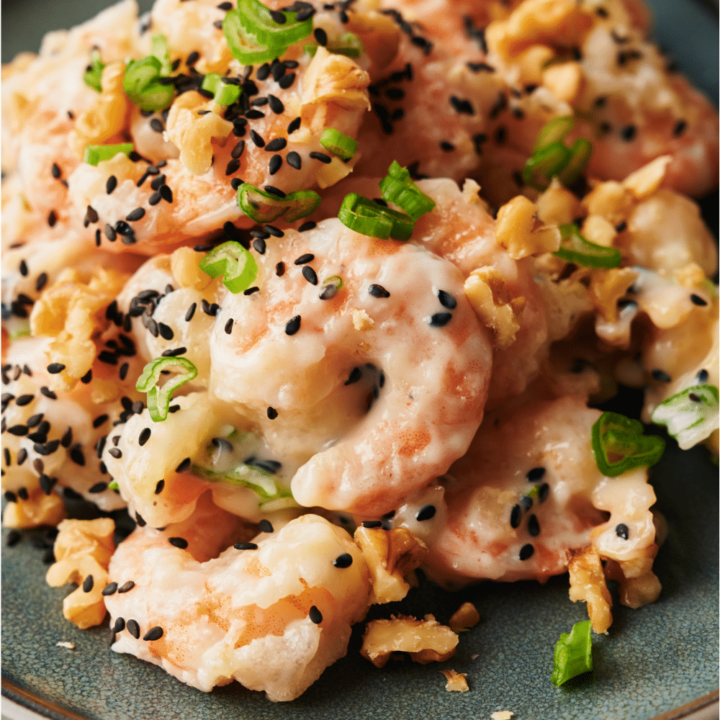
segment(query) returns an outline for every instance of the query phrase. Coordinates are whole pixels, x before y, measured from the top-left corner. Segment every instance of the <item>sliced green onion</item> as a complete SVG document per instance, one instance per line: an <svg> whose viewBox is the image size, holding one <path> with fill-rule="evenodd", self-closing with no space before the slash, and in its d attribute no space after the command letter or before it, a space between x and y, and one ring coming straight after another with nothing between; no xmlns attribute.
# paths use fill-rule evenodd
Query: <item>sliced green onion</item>
<svg viewBox="0 0 720 720"><path fill-rule="evenodd" d="M550 681L558 687L570 679L593 670L592 651L591 620L575 623L570 633L562 633L554 649L554 666Z"/></svg>
<svg viewBox="0 0 720 720"><path fill-rule="evenodd" d="M388 175L380 181L379 185L382 193L382 198L387 202L392 202L400 207L413 221L417 221L421 216L433 210L436 204L434 200L423 193L411 179L409 170L401 166L394 160L388 170Z"/></svg>
<svg viewBox="0 0 720 720"><path fill-rule="evenodd" d="M166 85L159 82L162 75L163 62L156 57L152 55L138 60L131 60L126 67L123 83L124 89L131 102L146 111L157 111L165 109L171 102L174 92L173 84Z"/></svg>
<svg viewBox="0 0 720 720"><path fill-rule="evenodd" d="M297 12L278 11L286 19L280 24L272 17L277 11L272 11L259 0L238 0L237 12L244 28L257 39L258 43L269 47L284 48L310 35L313 29L313 20L312 16L301 22L296 19Z"/></svg>
<svg viewBox="0 0 720 720"><path fill-rule="evenodd" d="M223 283L230 292L236 294L249 288L256 279L258 272L258 266L253 256L237 241L227 241L207 253L200 263L200 269L214 279L223 275Z"/></svg>
<svg viewBox="0 0 720 720"><path fill-rule="evenodd" d="M161 357L147 364L137 381L136 390L147 393L147 407L152 420L156 422L164 421L167 417L170 401L174 390L196 377L198 372L196 366L186 358L178 357ZM166 381L162 388L158 388L157 384L161 374L164 370L179 370L180 372Z"/></svg>
<svg viewBox="0 0 720 720"><path fill-rule="evenodd" d="M336 40L330 40L325 47L330 53L342 55L352 58L359 58L364 54L365 50L363 43L358 36L352 33L345 33ZM316 54L319 44L315 42L304 45L304 49L312 58Z"/></svg>
<svg viewBox="0 0 720 720"><path fill-rule="evenodd" d="M223 472L215 472L198 465L191 466L193 473L212 482L219 482L250 489L259 497L259 506L282 499L292 499L292 494L290 490L282 486L273 475L255 466L245 464L241 464L234 469Z"/></svg>
<svg viewBox="0 0 720 720"><path fill-rule="evenodd" d="M682 449L689 449L708 437L719 426L718 413L718 388L708 384L694 386L674 395L658 405L652 413L652 422L666 426L670 435L675 438Z"/></svg>
<svg viewBox="0 0 720 720"><path fill-rule="evenodd" d="M323 132L320 141L321 145L328 151L344 160L348 160L352 158L358 146L358 142L352 138L333 128L326 128Z"/></svg>
<svg viewBox="0 0 720 720"><path fill-rule="evenodd" d="M561 236L561 247L554 254L567 262L586 267L601 268L615 268L621 264L621 253L617 248L602 246L590 242L580 234L576 225L572 224L559 225Z"/></svg>
<svg viewBox="0 0 720 720"><path fill-rule="evenodd" d="M567 187L571 186L578 180L589 161L593 151L593 146L591 142L583 137L575 141L570 151L570 157L566 165L558 174L558 178L562 184Z"/></svg>
<svg viewBox="0 0 720 720"><path fill-rule="evenodd" d="M98 49L93 49L90 54L90 61L89 66L83 76L84 82L89 86L99 92L102 91L101 81L102 73L106 65L101 60L101 56Z"/></svg>
<svg viewBox="0 0 720 720"><path fill-rule="evenodd" d="M541 129L538 135L534 146L532 152L534 154L554 143L562 143L574 126L574 120L573 116L562 116L552 120Z"/></svg>
<svg viewBox="0 0 720 720"><path fill-rule="evenodd" d="M161 62L161 76L170 76L172 69L167 38L163 34L152 35L151 44L151 54Z"/></svg>
<svg viewBox="0 0 720 720"><path fill-rule="evenodd" d="M613 412L604 412L592 427L592 450L599 470L605 476L614 477L637 467L654 465L661 459L666 442L660 437L643 435L644 428L641 422Z"/></svg>
<svg viewBox="0 0 720 720"><path fill-rule="evenodd" d="M340 290L343 286L343 281L341 277L336 275L337 276L332 276L328 278L322 282L322 286L333 285L335 286L336 290Z"/></svg>
<svg viewBox="0 0 720 720"><path fill-rule="evenodd" d="M86 147L84 157L84 162L93 166L97 166L100 161L108 160L120 153L128 155L132 152L134 147L132 143L121 143L123 144L105 145L90 145Z"/></svg>
<svg viewBox="0 0 720 720"><path fill-rule="evenodd" d="M224 78L218 73L210 73L204 77L201 87L205 90L214 94L214 100L217 104L226 106L234 104L239 99L241 92L241 88L237 85L225 82Z"/></svg>
<svg viewBox="0 0 720 720"><path fill-rule="evenodd" d="M113 480L108 484L108 488L112 490L119 490L119 485L117 481Z"/></svg>
<svg viewBox="0 0 720 720"><path fill-rule="evenodd" d="M543 191L549 186L552 177L560 174L567 166L571 158L571 152L560 141L549 145L533 154L527 161L523 169L523 182L536 190Z"/></svg>
<svg viewBox="0 0 720 720"><path fill-rule="evenodd" d="M309 215L317 208L321 201L320 195L311 190L298 191L288 194L283 198L263 191L248 183L244 183L238 188L237 199L238 205L246 215L256 222L261 223L271 222L282 217L286 222L291 223Z"/></svg>
<svg viewBox="0 0 720 720"><path fill-rule="evenodd" d="M361 234L380 239L392 239L402 241L408 240L411 236L414 226L414 221L406 214L382 206L375 202L352 192L345 197L339 210L338 217L345 226Z"/></svg>

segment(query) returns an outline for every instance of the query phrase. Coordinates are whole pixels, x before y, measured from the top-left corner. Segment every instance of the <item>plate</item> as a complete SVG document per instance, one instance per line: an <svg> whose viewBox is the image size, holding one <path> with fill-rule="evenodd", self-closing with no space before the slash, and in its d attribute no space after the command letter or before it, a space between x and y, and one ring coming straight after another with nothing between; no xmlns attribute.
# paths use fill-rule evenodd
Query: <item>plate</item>
<svg viewBox="0 0 720 720"><path fill-rule="evenodd" d="M62 617L62 600L71 588L52 589L44 583L43 531L25 533L18 546L2 549L2 692L6 698L47 718L83 720L280 720L301 715L304 720L394 720L488 718L493 711L512 710L517 720L666 720L718 718L718 472L703 447L682 454L671 440L663 461L650 472L659 507L668 520L669 535L654 564L664 589L657 603L635 611L614 603L614 622L608 636L594 636L594 672L556 688L550 683L554 642L576 622L587 618L585 604L569 602L567 576L552 579L542 588L537 583L483 584L450 595L425 583L401 603L372 610L368 618L399 612L420 616L432 611L444 623L463 601L472 601L480 611L481 624L462 636L457 654L446 663L423 666L404 661L392 662L380 671L359 655L362 625L354 630L347 657L327 669L319 681L294 703L274 704L235 683L206 694L181 684L159 668L110 651L107 625L82 632ZM684 71L717 102L717 16L692 0L655 0L658 41L674 53ZM2 55L5 62L19 50L36 49L43 31L84 20L106 3L96 0L3 0ZM467 672L471 693L446 693L441 668ZM8 704L2 710L13 717L17 706ZM56 646L61 641L74 643L74 650Z"/></svg>

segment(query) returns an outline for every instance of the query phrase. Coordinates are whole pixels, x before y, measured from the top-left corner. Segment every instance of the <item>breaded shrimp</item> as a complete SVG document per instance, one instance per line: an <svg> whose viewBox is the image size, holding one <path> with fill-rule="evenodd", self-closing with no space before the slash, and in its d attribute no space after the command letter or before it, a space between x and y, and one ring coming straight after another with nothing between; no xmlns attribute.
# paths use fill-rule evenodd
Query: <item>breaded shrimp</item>
<svg viewBox="0 0 720 720"><path fill-rule="evenodd" d="M163 532L148 528L139 529L119 546L110 563L109 579L120 586L132 580L132 589L105 597L116 633L113 651L132 654L159 666L182 681L205 692L236 679L251 690L265 691L271 701L287 701L296 698L319 677L324 669L345 654L352 624L363 618L369 605L370 581L364 556L346 532L314 514L300 517L276 532L260 534L247 549L229 548L216 557L232 538L233 518L219 510L205 507L198 510L187 528L170 526ZM350 555L350 566L332 564L337 557Z"/></svg>

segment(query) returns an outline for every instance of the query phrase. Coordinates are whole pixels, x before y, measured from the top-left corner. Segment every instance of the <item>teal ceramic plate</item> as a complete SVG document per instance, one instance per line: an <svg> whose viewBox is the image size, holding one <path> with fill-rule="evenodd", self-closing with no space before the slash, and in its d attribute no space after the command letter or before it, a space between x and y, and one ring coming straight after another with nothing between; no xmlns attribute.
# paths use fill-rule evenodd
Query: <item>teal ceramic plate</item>
<svg viewBox="0 0 720 720"><path fill-rule="evenodd" d="M718 474L702 447L683 454L672 444L661 464L652 469L652 482L669 525L669 536L655 563L664 590L656 604L634 611L616 604L610 635L597 637L594 644L595 671L556 689L550 682L554 642L575 623L586 618L585 606L568 601L566 576L553 579L544 587L528 582L500 585L484 584L452 595L424 585L396 607L381 607L381 613L402 612L419 616L432 611L442 623L467 599L476 604L482 619L478 626L462 636L457 655L447 663L422 666L408 662L392 662L380 671L359 655L361 627L356 628L346 658L332 666L303 696L291 704L273 704L236 684L205 694L179 683L157 667L109 650L107 626L81 631L62 618L62 600L70 588L51 589L44 583L43 532L26 533L19 545L2 551L2 655L3 695L50 718L89 720L282 720L299 717L308 720L358 720L388 718L395 720L489 718L492 711L511 710L519 720L638 720L687 718L701 707L715 717L718 685ZM659 43L672 50L687 73L717 101L717 19L711 12L689 0L655 0ZM4 62L19 50L36 49L43 31L81 21L105 3L100 0L3 0L2 54ZM471 693L446 693L440 668L467 672ZM56 646L59 640L74 643L74 651Z"/></svg>

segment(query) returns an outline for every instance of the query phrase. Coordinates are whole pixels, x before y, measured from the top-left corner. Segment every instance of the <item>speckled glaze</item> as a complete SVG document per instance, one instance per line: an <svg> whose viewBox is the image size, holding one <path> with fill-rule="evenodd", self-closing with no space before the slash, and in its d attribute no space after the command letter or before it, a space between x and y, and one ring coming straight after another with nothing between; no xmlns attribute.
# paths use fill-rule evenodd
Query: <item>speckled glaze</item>
<svg viewBox="0 0 720 720"><path fill-rule="evenodd" d="M566 576L553 579L543 587L527 582L504 585L485 584L451 595L425 584L402 603L373 610L370 618L400 612L421 616L432 611L442 623L466 599L476 604L482 619L478 626L462 636L456 656L446 663L423 666L405 661L391 662L380 671L359 655L362 626L356 628L346 658L333 665L298 701L277 705L235 683L206 695L180 683L155 666L110 651L108 625L82 632L62 618L62 600L71 588L49 588L44 581L43 550L33 546L43 533L26 533L16 547L2 549L2 656L3 694L49 718L91 720L278 720L301 717L305 720L396 720L489 718L492 711L513 710L516 720L668 720L688 716L676 709L718 692L718 472L703 448L681 454L672 442L662 463L651 471L659 507L669 522L669 535L654 564L664 589L656 604L634 611L616 604L610 635L594 637L594 672L556 688L550 682L554 642L575 623L586 618L585 606L568 601ZM656 0L659 42L673 50L687 73L717 101L717 20L692 0ZM107 4L104 0L22 0L3 0L3 61L8 61L17 50L36 48L42 31L80 21ZM450 668L469 674L470 693L447 693L439 670ZM12 20L20 13L34 17L23 35L23 25ZM75 651L55 646L58 640L75 643Z"/></svg>

